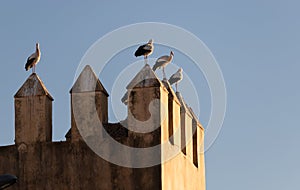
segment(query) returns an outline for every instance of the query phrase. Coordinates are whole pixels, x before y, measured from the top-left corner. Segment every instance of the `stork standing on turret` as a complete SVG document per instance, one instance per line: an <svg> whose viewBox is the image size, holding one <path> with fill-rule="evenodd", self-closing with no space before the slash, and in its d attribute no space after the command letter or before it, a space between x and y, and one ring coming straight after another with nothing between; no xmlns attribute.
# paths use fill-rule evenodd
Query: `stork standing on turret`
<svg viewBox="0 0 300 190"><path fill-rule="evenodd" d="M147 64L147 60L148 56L152 54L154 49L153 42L153 41L154 40L150 39L147 44L146 44L139 46L139 47L136 51L134 55L137 57L140 56L144 56L145 64Z"/></svg>
<svg viewBox="0 0 300 190"><path fill-rule="evenodd" d="M172 75L168 81L169 81L170 85L174 84L175 82L176 93L177 91L177 84L183 79L183 75L182 73L183 69L181 68L179 68L177 72Z"/></svg>
<svg viewBox="0 0 300 190"><path fill-rule="evenodd" d="M159 57L156 61L155 65L153 67L153 71L155 71L157 69L162 68L163 74L163 78L166 79L166 75L164 69L172 60L174 55L173 50L172 52L171 50L170 55L166 55Z"/></svg>
<svg viewBox="0 0 300 190"><path fill-rule="evenodd" d="M36 49L35 53L34 53L29 56L25 65L25 70L27 71L33 67L33 68L32 72L35 73L35 68L37 63L39 62L41 54L39 47L39 43L36 43Z"/></svg>

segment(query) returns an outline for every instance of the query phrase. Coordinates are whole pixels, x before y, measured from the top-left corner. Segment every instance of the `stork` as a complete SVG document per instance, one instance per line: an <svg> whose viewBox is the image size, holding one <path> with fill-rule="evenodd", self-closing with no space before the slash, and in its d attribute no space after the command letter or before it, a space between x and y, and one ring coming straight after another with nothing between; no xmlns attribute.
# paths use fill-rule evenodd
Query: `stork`
<svg viewBox="0 0 300 190"><path fill-rule="evenodd" d="M168 81L169 81L170 85L174 84L175 82L176 91L177 93L177 84L183 79L183 75L182 73L183 69L181 68L179 68L177 72L172 75Z"/></svg>
<svg viewBox="0 0 300 190"><path fill-rule="evenodd" d="M167 55L162 56L157 59L155 65L153 67L153 71L162 67L163 71L162 69L163 73L163 78L166 79L166 75L164 69L172 60L174 55L173 51L171 51L169 56Z"/></svg>
<svg viewBox="0 0 300 190"><path fill-rule="evenodd" d="M35 73L35 67L38 62L39 62L41 54L39 47L39 43L36 43L36 49L35 53L34 53L29 56L25 65L25 69L26 71L33 67L33 68L32 72Z"/></svg>
<svg viewBox="0 0 300 190"><path fill-rule="evenodd" d="M153 53L154 48L153 44L153 40L151 39L150 39L147 44L146 44L139 46L139 47L136 51L134 55L137 57L140 56L144 56L145 64L147 64L147 57Z"/></svg>

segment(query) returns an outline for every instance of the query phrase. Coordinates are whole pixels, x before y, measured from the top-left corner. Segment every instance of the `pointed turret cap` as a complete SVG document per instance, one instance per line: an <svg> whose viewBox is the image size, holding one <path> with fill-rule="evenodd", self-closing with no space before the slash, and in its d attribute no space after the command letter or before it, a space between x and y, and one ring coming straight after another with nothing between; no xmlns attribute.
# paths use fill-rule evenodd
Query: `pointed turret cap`
<svg viewBox="0 0 300 190"><path fill-rule="evenodd" d="M127 89L139 88L148 87L159 87L163 86L163 85L159 79L157 77L151 68L147 63L137 74L127 86Z"/></svg>
<svg viewBox="0 0 300 190"><path fill-rule="evenodd" d="M32 73L21 87L17 92L14 97L17 98L32 96L42 96L44 95L48 96L52 101L53 99L53 98L50 94L46 88L44 84L41 80L36 73Z"/></svg>
<svg viewBox="0 0 300 190"><path fill-rule="evenodd" d="M70 93L89 92L101 91L102 92L107 96L109 96L109 95L98 78L95 73L89 65L86 65L83 70L80 74L70 91Z"/></svg>

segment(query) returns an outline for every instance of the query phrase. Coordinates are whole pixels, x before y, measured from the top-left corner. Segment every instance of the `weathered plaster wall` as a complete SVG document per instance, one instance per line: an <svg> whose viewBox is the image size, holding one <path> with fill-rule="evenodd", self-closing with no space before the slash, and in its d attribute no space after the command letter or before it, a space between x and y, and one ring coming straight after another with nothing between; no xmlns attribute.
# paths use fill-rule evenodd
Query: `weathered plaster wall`
<svg viewBox="0 0 300 190"><path fill-rule="evenodd" d="M107 124L107 93L103 86L90 67L86 67L71 90L72 108L72 123L68 141L60 142L51 142L52 118L52 98L40 79L35 74L31 75L15 96L16 120L16 145L0 147L0 173L9 173L17 175L20 181L9 189L15 190L40 189L50 190L55 189L99 189L103 190L120 189L130 190L137 189L162 189L167 190L182 189L193 190L191 189L205 190L205 172L203 148L204 133L201 124L195 121L195 117L189 111L182 99L178 98L168 83L163 85L150 68L147 64L128 86L128 117L125 122L129 130L123 128L118 124ZM143 148L162 145L154 154L147 153L136 157L130 153L123 155L125 159L129 159L132 163L139 162L147 162L147 159L157 159L157 163L164 162L155 166L143 168L126 168L111 163L103 159L96 154L83 142L77 129L77 124L85 127L87 137L97 137L92 139L95 147L103 147L111 156L115 156L114 150L101 135L95 135L99 129L98 117L103 120L105 129L108 133L113 134L115 139L119 142L132 147ZM197 144L193 144L193 134L192 129L196 123ZM192 162L197 148L197 159L198 167ZM178 153L173 158L167 161L165 159L174 152ZM188 142L188 147L182 151L182 143ZM146 129L152 132L135 132L141 129ZM27 88L36 88L40 89L36 91L28 91ZM92 105L96 105L96 112L90 110ZM79 120L75 122L74 109ZM170 135L174 137L170 142ZM96 89L96 93L91 91Z"/></svg>
<svg viewBox="0 0 300 190"><path fill-rule="evenodd" d="M43 189L47 190L60 189L70 189L74 190L81 189L99 189L103 190L120 189L151 189L157 189L160 185L160 167L157 166L152 168L135 169L122 167L109 163L98 156L87 147L85 143L79 141L75 143L67 142L39 143L26 146L26 145L20 146L19 151L15 145L4 147L0 147L0 173L11 173L16 175L19 179L18 183L11 187L12 190L22 190Z"/></svg>

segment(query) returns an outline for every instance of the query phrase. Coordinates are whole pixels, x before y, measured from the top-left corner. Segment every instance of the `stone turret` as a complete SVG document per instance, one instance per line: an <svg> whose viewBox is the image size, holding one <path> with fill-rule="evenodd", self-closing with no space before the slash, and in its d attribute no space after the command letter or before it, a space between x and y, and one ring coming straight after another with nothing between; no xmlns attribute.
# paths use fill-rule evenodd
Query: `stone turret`
<svg viewBox="0 0 300 190"><path fill-rule="evenodd" d="M15 143L19 144L23 143L28 144L39 142L52 142L52 101L54 100L37 74L33 73L29 77L17 92L14 97L15 113Z"/></svg>
<svg viewBox="0 0 300 190"><path fill-rule="evenodd" d="M89 136L93 136L95 135L99 137L101 136L102 124L108 123L108 97L109 95L96 75L92 69L88 64L83 70L77 79L70 91L71 97L71 131L69 135L72 142L73 141L78 141L83 134L85 138Z"/></svg>
<svg viewBox="0 0 300 190"><path fill-rule="evenodd" d="M161 164L161 149L159 145L168 139L168 134L166 133L168 129L168 91L154 73L147 63L141 70L132 80L127 87L128 93L128 115L127 122L129 131L128 136L131 146L138 148L149 148L158 145L154 151L146 151L138 155L132 155L132 163L152 163ZM161 165L156 165L148 168L146 173L145 170L137 169L133 170L133 176L136 182L135 185L135 189L161 189Z"/></svg>
<svg viewBox="0 0 300 190"><path fill-rule="evenodd" d="M142 69L133 79L128 85L127 88L129 96L128 97L128 122L129 130L133 131L137 135L137 133L144 134L153 132L161 127L168 127L168 91L161 82L156 76L153 71L147 63Z"/></svg>

